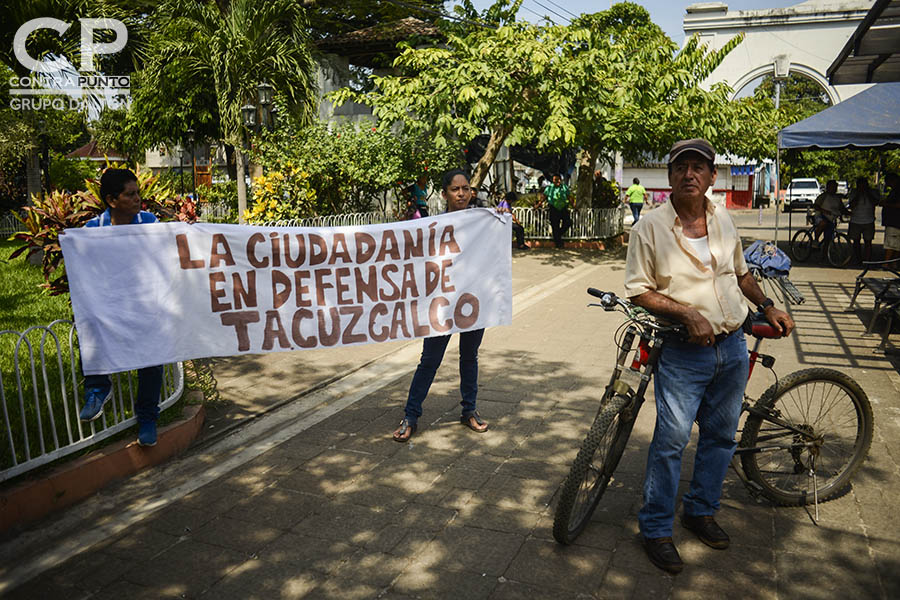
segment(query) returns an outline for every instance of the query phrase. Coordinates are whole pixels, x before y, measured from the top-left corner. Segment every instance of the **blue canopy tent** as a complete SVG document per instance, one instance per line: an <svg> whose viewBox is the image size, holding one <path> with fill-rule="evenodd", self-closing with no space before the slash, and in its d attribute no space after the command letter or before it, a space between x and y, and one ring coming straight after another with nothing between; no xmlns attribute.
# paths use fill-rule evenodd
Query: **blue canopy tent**
<svg viewBox="0 0 900 600"><path fill-rule="evenodd" d="M900 148L900 82L877 84L835 105L779 131L777 140L779 149L815 149L870 148L889 149Z"/></svg>

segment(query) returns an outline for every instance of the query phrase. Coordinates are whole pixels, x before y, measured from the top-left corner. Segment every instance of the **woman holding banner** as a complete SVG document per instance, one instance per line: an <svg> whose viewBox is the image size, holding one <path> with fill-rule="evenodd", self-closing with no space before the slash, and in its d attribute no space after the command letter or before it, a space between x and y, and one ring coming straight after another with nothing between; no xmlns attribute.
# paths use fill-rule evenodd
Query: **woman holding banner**
<svg viewBox="0 0 900 600"><path fill-rule="evenodd" d="M417 420L422 414L422 407L450 339L448 335L424 338L421 358L410 386L404 417L393 434L393 439L398 442L408 442L417 429ZM460 358L459 362L461 403L462 409L460 421L475 432L484 433L488 428L488 423L482 419L476 409L478 366L478 350L484 334L484 329L460 332L459 343ZM444 174L442 181L442 195L447 204L447 213L468 208L473 193L467 176L462 170L455 170Z"/></svg>

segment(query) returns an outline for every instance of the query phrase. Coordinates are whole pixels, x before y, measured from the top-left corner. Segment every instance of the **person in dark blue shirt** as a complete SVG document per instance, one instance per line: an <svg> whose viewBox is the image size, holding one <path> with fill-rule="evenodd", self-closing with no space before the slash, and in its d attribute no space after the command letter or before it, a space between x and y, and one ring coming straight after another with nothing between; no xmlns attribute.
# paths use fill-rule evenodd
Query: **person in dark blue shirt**
<svg viewBox="0 0 900 600"><path fill-rule="evenodd" d="M107 169L100 178L100 195L107 206L106 210L86 223L84 227L97 227L154 223L159 220L152 213L141 210L141 201L137 178L133 172L127 169ZM159 413L158 404L162 386L163 366L152 366L138 370L138 392L134 407L139 428L138 443L142 446L154 446L157 440L157 432L156 425ZM112 398L112 385L108 375L85 375L84 381L85 391L85 402L79 414L81 421L93 421L101 415L104 407Z"/></svg>

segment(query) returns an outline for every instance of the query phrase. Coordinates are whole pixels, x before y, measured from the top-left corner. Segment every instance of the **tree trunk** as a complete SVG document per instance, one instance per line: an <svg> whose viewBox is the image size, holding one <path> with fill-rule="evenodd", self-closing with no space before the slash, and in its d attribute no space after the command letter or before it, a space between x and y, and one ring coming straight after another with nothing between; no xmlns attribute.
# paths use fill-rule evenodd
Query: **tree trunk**
<svg viewBox="0 0 900 600"><path fill-rule="evenodd" d="M39 150L36 148L30 150L26 158L26 185L27 197L26 202L28 206L33 206L32 197L41 197L42 188L40 159Z"/></svg>
<svg viewBox="0 0 900 600"><path fill-rule="evenodd" d="M228 175L229 179L237 181L235 162L234 159L234 148L231 144L225 143L224 147L226 159L226 168Z"/></svg>
<svg viewBox="0 0 900 600"><path fill-rule="evenodd" d="M242 151L237 144L234 148L234 152L236 168L237 193L238 199L238 224L246 224L244 214L247 209L247 189L245 175L245 159Z"/></svg>
<svg viewBox="0 0 900 600"><path fill-rule="evenodd" d="M509 127L502 126L493 130L483 156L479 160L473 173L470 182L471 186L475 189L479 188L486 177L488 172L505 140L511 131Z"/></svg>
<svg viewBox="0 0 900 600"><path fill-rule="evenodd" d="M597 158L600 152L596 149L589 148L580 150L578 160L578 171L576 187L576 208L590 208L592 204L593 176Z"/></svg>

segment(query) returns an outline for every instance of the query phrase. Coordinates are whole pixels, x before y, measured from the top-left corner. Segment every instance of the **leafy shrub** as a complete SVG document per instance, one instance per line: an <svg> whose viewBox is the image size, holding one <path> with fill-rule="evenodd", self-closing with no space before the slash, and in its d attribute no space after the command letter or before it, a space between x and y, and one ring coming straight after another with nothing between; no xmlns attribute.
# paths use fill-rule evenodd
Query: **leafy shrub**
<svg viewBox="0 0 900 600"><path fill-rule="evenodd" d="M594 180L593 186L591 208L613 208L619 204L619 188L615 182L604 179L600 180Z"/></svg>
<svg viewBox="0 0 900 600"><path fill-rule="evenodd" d="M286 161L280 171L272 171L254 179L252 187L253 203L244 216L248 222L253 223L304 218L316 215L316 191L310 186L310 173L302 170L290 161Z"/></svg>
<svg viewBox="0 0 900 600"><path fill-rule="evenodd" d="M405 199L403 190L424 173L437 188L441 174L464 163L463 154L437 148L428 137L400 136L362 124L331 125L319 123L305 128L286 127L260 141L253 157L254 162L262 165L267 175L275 172L288 173L292 165L308 173L309 184L315 195L309 214L321 215L369 211L375 209L388 210L396 199Z"/></svg>
<svg viewBox="0 0 900 600"><path fill-rule="evenodd" d="M85 179L96 178L98 171L98 165L90 161L66 158L62 155L54 152L51 156L50 165L50 180L54 188L71 192L85 191Z"/></svg>
<svg viewBox="0 0 900 600"><path fill-rule="evenodd" d="M17 216L24 226L24 231L14 234L11 239L19 241L22 245L10 255L10 259L23 255L27 257L40 256L45 283L41 286L50 290L51 295L68 293L68 281L64 271L63 258L59 243L59 233L65 229L83 227L88 220L101 213L105 209L100 197L98 178L84 180L86 191L71 193L56 190L42 200L38 197L32 197L33 206L24 207L22 217ZM175 195L168 183L160 183L158 177L138 167L135 171L144 208L155 214L163 221L174 220L192 222L196 220L195 204L191 199ZM125 168L122 164L108 163L107 168ZM62 274L56 274L61 268Z"/></svg>
<svg viewBox="0 0 900 600"><path fill-rule="evenodd" d="M206 214L206 220L212 222L219 222L236 223L238 214L237 180L229 180L211 185L202 185L198 187L198 195L201 200L200 208L201 213L205 213L205 205L215 205L226 206L228 209L228 214L222 217L214 217Z"/></svg>

